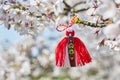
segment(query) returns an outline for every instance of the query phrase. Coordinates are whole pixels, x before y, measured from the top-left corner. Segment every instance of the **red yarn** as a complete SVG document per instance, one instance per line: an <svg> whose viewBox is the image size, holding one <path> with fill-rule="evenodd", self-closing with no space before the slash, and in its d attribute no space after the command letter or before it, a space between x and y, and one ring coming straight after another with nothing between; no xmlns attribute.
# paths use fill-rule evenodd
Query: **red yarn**
<svg viewBox="0 0 120 80"><path fill-rule="evenodd" d="M70 31L66 31L66 33L67 37L63 38L59 43L57 46L55 53L56 51L56 65L61 67L64 66L69 66L73 67L78 66L82 66L86 64L87 63L91 62L92 59L91 58L88 51L87 50L84 44L79 38L75 37L73 37L74 35L74 31L68 32ZM74 47L73 51L74 50L73 54L75 55L75 66L72 66L65 63L71 63L70 60L69 61L70 57L70 56L67 55L70 54L67 49L68 49L68 43L69 39L68 41L69 37L72 37L73 39ZM69 57L69 60L68 58Z"/></svg>
<svg viewBox="0 0 120 80"><path fill-rule="evenodd" d="M71 36L69 35L74 36L75 33L73 29L71 32L67 31L66 32L66 36Z"/></svg>
<svg viewBox="0 0 120 80"><path fill-rule="evenodd" d="M66 49L67 43L68 41L66 36L65 38L61 40L56 48L55 52L56 54L56 65L59 66L64 66L65 57L66 53Z"/></svg>
<svg viewBox="0 0 120 80"><path fill-rule="evenodd" d="M76 59L76 63L77 67L79 64L81 66L86 64L84 63L88 63L91 62L92 59L91 58L88 51L87 50L84 44L79 38L75 37L74 40L75 53Z"/></svg>

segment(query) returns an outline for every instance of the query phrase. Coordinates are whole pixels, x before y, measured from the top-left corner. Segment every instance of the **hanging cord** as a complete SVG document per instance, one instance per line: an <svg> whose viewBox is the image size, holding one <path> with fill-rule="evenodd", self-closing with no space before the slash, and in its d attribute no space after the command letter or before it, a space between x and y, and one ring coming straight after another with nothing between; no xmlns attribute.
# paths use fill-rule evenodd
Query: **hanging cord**
<svg viewBox="0 0 120 80"><path fill-rule="evenodd" d="M69 24L68 25L64 24L61 24L57 25L56 30L60 32L61 32L67 29L68 28L72 27L73 24L79 24L77 23L81 24L93 27L100 27L101 28L106 26L106 24L102 24L98 23L98 24L87 21L83 20L79 18L75 15L75 16L72 17ZM62 27L64 29L59 29Z"/></svg>
<svg viewBox="0 0 120 80"><path fill-rule="evenodd" d="M76 15L72 17L69 24L68 25L64 24L61 24L57 25L56 30L60 32L61 32L67 29L68 28L72 27L73 23L74 25L74 20L77 16ZM63 27L63 29L60 29L60 27Z"/></svg>

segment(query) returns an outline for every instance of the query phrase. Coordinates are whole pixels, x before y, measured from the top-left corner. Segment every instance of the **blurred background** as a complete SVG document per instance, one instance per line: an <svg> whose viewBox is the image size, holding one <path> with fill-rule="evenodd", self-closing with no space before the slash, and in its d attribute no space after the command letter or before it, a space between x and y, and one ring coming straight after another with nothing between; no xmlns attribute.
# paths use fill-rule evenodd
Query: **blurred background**
<svg viewBox="0 0 120 80"><path fill-rule="evenodd" d="M75 31L75 36L79 37L85 44L92 58L92 62L81 67L56 67L55 64L55 49L60 40L65 37L65 31L61 32L58 32L55 28L56 24L63 23L68 23L72 12L66 13L65 10L61 17L61 12L56 10L54 14L58 17L54 19L57 21L43 23L45 27L38 33L34 35L24 35L28 33L22 33L22 31L18 30L15 29L15 26L10 28L11 29L6 28L5 24L1 24L0 27L0 80L120 80L120 34L118 33L117 37L116 34L112 33L113 29L112 30L109 34L110 30L106 28L96 28L95 28L79 24L79 25L76 24L73 26ZM114 26L119 27L116 22L120 20L120 19L119 15L115 15L119 13L118 12L115 14L111 14L107 15L107 13L111 13L113 12L115 8L112 9L111 7L115 7L114 6L112 1L115 1L120 4L119 0L105 0L107 1L101 0L90 0L87 2L91 2L90 4L94 3L96 1L100 2L98 1L104 2L101 4L97 4L104 9L99 9L98 8L98 13L99 13L105 9L109 11L102 15L104 16L106 20L109 16L111 18L114 23L111 24ZM94 17L89 17L88 13L90 14L90 9L77 13L79 17L85 20L90 20L94 22L96 19L96 15L94 19L92 18ZM79 6L75 9L81 8L80 9L87 3L81 2L85 0L78 0L80 1L75 0L75 2L70 0L59 0L62 1L67 1L63 3L65 4L67 3L72 6L75 6L72 4L76 4L78 5ZM35 0L36 1L46 2L47 3L44 3L48 5L49 2L47 2L49 0ZM24 4L28 4L31 1L34 2L34 0L29 1L25 0ZM111 1L111 2L108 9L106 6L109 6L105 3L109 2ZM100 33L99 31L96 35L96 31L100 29ZM106 42L104 43L102 42L105 38ZM80 3L82 5L79 5L76 3ZM115 30L115 32L117 28L119 33L119 30L117 27ZM54 2L54 0L49 1ZM56 4L61 8L57 3ZM62 7L65 8L65 5ZM2 0L0 1L4 1L6 0ZM14 1L16 0L12 0L10 1ZM88 5L85 7L89 7ZM119 5L118 8L119 10Z"/></svg>

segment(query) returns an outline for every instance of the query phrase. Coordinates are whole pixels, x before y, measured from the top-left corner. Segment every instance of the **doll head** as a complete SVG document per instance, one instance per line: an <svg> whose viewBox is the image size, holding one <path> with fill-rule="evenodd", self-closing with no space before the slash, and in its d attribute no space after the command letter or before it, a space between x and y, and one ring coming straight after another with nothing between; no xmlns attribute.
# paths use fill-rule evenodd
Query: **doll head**
<svg viewBox="0 0 120 80"><path fill-rule="evenodd" d="M68 28L66 31L66 36L74 36L75 34L73 29L72 28Z"/></svg>

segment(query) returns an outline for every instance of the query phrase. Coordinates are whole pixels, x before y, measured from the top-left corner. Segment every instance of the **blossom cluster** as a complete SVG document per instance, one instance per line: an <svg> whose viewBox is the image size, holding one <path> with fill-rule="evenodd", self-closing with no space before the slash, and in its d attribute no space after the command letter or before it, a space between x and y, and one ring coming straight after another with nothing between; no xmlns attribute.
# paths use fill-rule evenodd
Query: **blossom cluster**
<svg viewBox="0 0 120 80"><path fill-rule="evenodd" d="M52 25L54 21L55 15L54 17L53 13L56 12L57 8L60 8L56 5L59 5L61 1L62 0L58 1L53 1L55 0L51 1L52 0L48 1L40 0L42 1L37 0L39 1L29 0L31 1L25 0L20 1L14 0L5 0L7 1L2 0L0 5L0 20L1 24L3 23L6 28L11 29L9 28L14 27L14 29L22 35L28 34L32 35L36 35L40 33L45 27L49 26L50 23ZM57 13L54 14L58 15Z"/></svg>
<svg viewBox="0 0 120 80"><path fill-rule="evenodd" d="M93 50L92 46L88 46L88 48L90 52L93 59L92 62L82 67L66 67L60 68L55 66L55 59L54 48L52 51L51 48L51 44L48 48L48 45L46 39L41 38L35 39L32 38L27 36L22 40L17 43L6 48L5 45L0 45L0 67L0 80L62 80L87 80L85 79L94 80L92 79L97 80L119 80L120 78L119 73L120 75L120 68L119 70L120 64L120 58L119 60L120 55L119 52L111 51L109 49L105 48L102 50L103 52ZM57 44L54 42L58 39L56 38L55 37L52 44ZM105 50L105 49L107 49L106 53ZM88 44L87 42L86 44ZM53 47L55 48L55 46Z"/></svg>
<svg viewBox="0 0 120 80"><path fill-rule="evenodd" d="M4 25L7 29L14 28L14 30L18 32L21 35L30 35L35 36L42 32L45 28L49 28L49 26L55 26L60 23L68 23L72 15L76 14L80 18L87 21L96 23L97 24L99 23L107 25L104 27L106 28L99 28L99 27L96 29L94 28L96 31L97 36L101 35L105 35L104 39L102 40L101 40L100 44L103 43L103 44L108 46L111 48L119 51L120 39L120 1L118 0L86 0L79 0L81 1L75 0L76 1L68 0L27 0L0 0L0 24L4 24ZM79 28L82 28L83 24L82 26L81 24ZM91 27L95 27L93 26L88 26Z"/></svg>

